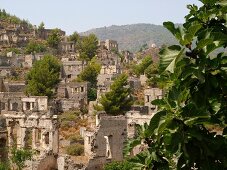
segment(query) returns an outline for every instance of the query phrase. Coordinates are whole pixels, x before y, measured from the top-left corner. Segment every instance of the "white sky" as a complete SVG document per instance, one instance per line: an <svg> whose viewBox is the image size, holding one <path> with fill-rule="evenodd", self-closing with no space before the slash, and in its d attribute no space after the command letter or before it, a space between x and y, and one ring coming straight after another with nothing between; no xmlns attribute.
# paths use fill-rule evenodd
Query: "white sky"
<svg viewBox="0 0 227 170"><path fill-rule="evenodd" d="M17 16L24 19L28 19L31 23L35 25L39 25L43 21L45 24L46 28L60 28L64 30L69 34L75 31L80 32L86 31L90 29L100 27L114 25L120 25L142 23L148 23L160 25L165 21L171 21L177 23L184 23L184 16L188 13L188 9L186 7L187 4L195 4L200 5L201 3L197 0L114 0L110 1L106 0L40 0L0 0L0 9L4 9L8 12Z"/></svg>

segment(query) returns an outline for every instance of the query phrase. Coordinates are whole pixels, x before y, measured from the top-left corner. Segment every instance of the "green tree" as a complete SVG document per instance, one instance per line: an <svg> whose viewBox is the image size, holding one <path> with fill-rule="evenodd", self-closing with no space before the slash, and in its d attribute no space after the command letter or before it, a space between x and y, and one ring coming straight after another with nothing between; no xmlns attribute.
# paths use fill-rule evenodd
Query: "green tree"
<svg viewBox="0 0 227 170"><path fill-rule="evenodd" d="M79 42L78 40L77 48L79 52L80 56L81 59L84 60L91 60L96 54L96 52L98 48L98 41L97 37L93 34L88 35L90 36L83 37Z"/></svg>
<svg viewBox="0 0 227 170"><path fill-rule="evenodd" d="M17 149L13 148L11 152L12 156L11 154L11 159L12 163L16 164L18 168L18 170L22 170L22 169L24 166L25 161L27 160L31 160L32 158L32 152L28 150L21 149Z"/></svg>
<svg viewBox="0 0 227 170"><path fill-rule="evenodd" d="M27 82L26 93L31 95L40 96L45 96L52 97L53 95L53 89L57 84L59 81L60 65L58 61L55 57L50 55L46 55L45 57L40 60L35 62L34 65L27 75L26 78Z"/></svg>
<svg viewBox="0 0 227 170"><path fill-rule="evenodd" d="M226 19L227 8L226 1L216 0L209 1L205 0L200 1L204 4L199 8L195 5L187 5L190 12L186 17L186 21L182 27L175 27L173 23L165 21L164 25L176 38L181 46L177 45L167 47L160 51L159 80L165 83L166 87L166 93L163 99L154 100L152 104L158 105L159 110L152 118L149 124L142 126L139 134L136 139L128 142L125 149L126 151L130 151L133 147L139 144L143 138L149 148L130 160L140 169L204 169L208 170L219 169L227 169L227 144L227 101L227 56L222 52L215 55L212 52L222 47L222 51L227 46L227 17ZM208 127L214 127L217 126L223 135L211 131ZM195 42L195 46L192 46L192 42Z"/></svg>
<svg viewBox="0 0 227 170"><path fill-rule="evenodd" d="M84 69L78 76L77 80L80 81L86 81L91 83L91 86L96 86L97 81L97 77L99 73L97 71L94 66L89 64L90 65L87 65Z"/></svg>
<svg viewBox="0 0 227 170"><path fill-rule="evenodd" d="M38 27L38 30L42 30L45 29L45 25L43 21L42 21Z"/></svg>
<svg viewBox="0 0 227 170"><path fill-rule="evenodd" d="M132 100L130 88L129 89L127 80L128 76L126 74L122 74L118 77L117 77L113 83L110 88L111 90L104 95L101 96L100 102L103 108L107 114L116 115L123 114L130 109L131 105L133 104L133 100Z"/></svg>
<svg viewBox="0 0 227 170"><path fill-rule="evenodd" d="M46 51L46 47L44 43L41 42L31 41L26 45L25 49L25 53L27 54L31 54L32 52L32 54L36 53L45 52Z"/></svg>
<svg viewBox="0 0 227 170"><path fill-rule="evenodd" d="M89 62L87 66L84 69L78 76L77 81L85 81L90 82L91 86L92 87L96 87L97 81L97 77L100 71L101 67L102 66L98 63L93 62Z"/></svg>
<svg viewBox="0 0 227 170"><path fill-rule="evenodd" d="M73 33L73 34L69 36L69 41L73 41L75 44L79 41L80 37L78 33L76 32Z"/></svg>
<svg viewBox="0 0 227 170"><path fill-rule="evenodd" d="M85 68L78 76L77 81L85 81L90 83L88 91L88 99L89 101L93 101L96 100L97 96L97 77L99 73L101 68L101 65L97 60L95 56L88 64Z"/></svg>
<svg viewBox="0 0 227 170"><path fill-rule="evenodd" d="M156 76L158 73L158 65L154 63L150 65L145 69L145 70L144 72L146 76L148 79L146 82L146 84L153 87L157 87L158 85L155 79L157 76Z"/></svg>
<svg viewBox="0 0 227 170"><path fill-rule="evenodd" d="M2 14L3 17L6 17L8 15L5 10L6 9L3 9L1 14Z"/></svg>
<svg viewBox="0 0 227 170"><path fill-rule="evenodd" d="M47 44L48 42L49 47L56 49L57 49L61 40L60 31L60 30L56 28L57 29L53 29L47 39Z"/></svg>
<svg viewBox="0 0 227 170"><path fill-rule="evenodd" d="M95 101L97 98L97 88L93 87L91 87L88 89L87 96L88 94L87 98L88 96L88 101Z"/></svg>
<svg viewBox="0 0 227 170"><path fill-rule="evenodd" d="M146 69L153 63L151 56L147 55L149 56L145 56L142 60L141 63L138 64L134 66L133 70L134 74L136 74L138 76L144 74Z"/></svg>

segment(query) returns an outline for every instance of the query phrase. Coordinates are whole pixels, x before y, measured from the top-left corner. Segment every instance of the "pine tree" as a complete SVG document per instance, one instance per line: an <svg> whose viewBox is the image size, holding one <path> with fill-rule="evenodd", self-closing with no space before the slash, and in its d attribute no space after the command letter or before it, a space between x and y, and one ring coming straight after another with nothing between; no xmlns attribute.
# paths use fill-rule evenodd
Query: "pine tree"
<svg viewBox="0 0 227 170"><path fill-rule="evenodd" d="M101 97L100 102L103 108L106 112L107 114L116 115L123 114L130 109L131 106L133 102L132 103L132 98L130 94L131 92L129 87L127 87L127 78L128 78L126 74L122 74L114 81L110 88L111 90L111 91L106 93L106 94Z"/></svg>
<svg viewBox="0 0 227 170"><path fill-rule="evenodd" d="M27 78L27 84L28 82L26 89L26 93L31 95L40 96L45 96L52 97L53 95L53 89L57 84L59 81L60 65L58 61L54 56L46 55L44 58L36 62L30 71L27 75L26 80Z"/></svg>

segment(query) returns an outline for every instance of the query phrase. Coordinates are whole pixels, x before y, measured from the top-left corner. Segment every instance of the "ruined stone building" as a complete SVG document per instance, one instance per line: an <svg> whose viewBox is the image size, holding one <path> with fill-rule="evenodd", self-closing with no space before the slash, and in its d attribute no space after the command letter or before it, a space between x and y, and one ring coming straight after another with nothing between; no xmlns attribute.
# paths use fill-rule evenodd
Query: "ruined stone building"
<svg viewBox="0 0 227 170"><path fill-rule="evenodd" d="M72 60L62 61L61 77L63 79L67 82L69 82L77 78L78 75L82 72L85 67L87 63L83 61L76 60L70 61Z"/></svg>
<svg viewBox="0 0 227 170"><path fill-rule="evenodd" d="M110 50L104 45L100 45L100 47L97 51L97 58L103 66L104 65L121 65L121 59L118 54L118 50L110 49Z"/></svg>
<svg viewBox="0 0 227 170"><path fill-rule="evenodd" d="M35 150L43 157L46 153L58 153L58 131L57 116L54 116L47 112L44 112L48 110L42 110L45 106L38 104L34 100L38 98L33 97L28 99L24 98L22 99L24 104L23 105L23 112L10 110L11 111L2 111L2 113L6 118L6 122L8 137L8 147L25 148L23 147L29 148ZM35 111L34 111L33 107L41 107Z"/></svg>
<svg viewBox="0 0 227 170"><path fill-rule="evenodd" d="M0 95L1 114L6 118L6 124L8 136L8 140L7 141L8 147L24 148L25 147L33 149L37 151L41 155L45 155L45 153L49 152L58 153L58 129L57 116L53 115L53 113L48 109L47 100L47 96L31 96L27 97L23 95L19 92L20 93L14 92L1 92Z"/></svg>
<svg viewBox="0 0 227 170"><path fill-rule="evenodd" d="M25 61L24 55L17 55L13 54L12 56L8 56L10 65L12 67L21 67L19 68L23 67L24 59Z"/></svg>
<svg viewBox="0 0 227 170"><path fill-rule="evenodd" d="M62 41L60 44L60 51L63 53L75 53L76 52L75 43L72 41Z"/></svg>
<svg viewBox="0 0 227 170"><path fill-rule="evenodd" d="M97 86L97 102L101 97L101 96L110 91L110 87L113 82L111 79L112 78L113 78L111 75L110 80L106 80L101 83L98 83Z"/></svg>
<svg viewBox="0 0 227 170"><path fill-rule="evenodd" d="M36 36L41 39L46 40L47 40L48 37L54 29L38 29L36 33ZM60 36L63 37L64 37L66 33L64 33L66 32L60 29L58 29L59 33Z"/></svg>
<svg viewBox="0 0 227 170"><path fill-rule="evenodd" d="M121 62L125 63L129 63L133 61L134 60L134 56L133 53L132 53L129 51L122 51L123 59L123 61Z"/></svg>
<svg viewBox="0 0 227 170"><path fill-rule="evenodd" d="M128 83L131 89L134 90L139 90L141 87L141 80L140 82L139 78L135 77L129 77L128 79Z"/></svg>
<svg viewBox="0 0 227 170"><path fill-rule="evenodd" d="M101 95L109 91L110 90L110 86L113 82L114 79L120 74L121 74L121 67L118 65L102 65L100 72L100 73L97 78L97 98L100 98Z"/></svg>
<svg viewBox="0 0 227 170"><path fill-rule="evenodd" d="M113 50L118 51L118 45L117 41L107 39L105 42L105 47L110 51L111 51Z"/></svg>
<svg viewBox="0 0 227 170"><path fill-rule="evenodd" d="M85 156L89 157L89 162L87 166L87 170L96 170L102 169L103 165L109 162L114 161L119 161L123 160L123 152L124 142L126 141L127 137L127 121L125 117L123 116L108 116L102 113L101 113L97 115L97 116L95 129L87 131L84 132L84 140Z"/></svg>
<svg viewBox="0 0 227 170"><path fill-rule="evenodd" d="M157 106L151 104L152 101L156 99L161 99L163 95L163 91L161 89L157 88L148 88L144 90L144 105L142 106L135 105L131 106L131 110L126 113L125 115L127 119L128 129L128 138L132 138L136 135L135 132L135 125L137 124L142 125L145 123L149 123L151 118L152 118L157 111Z"/></svg>
<svg viewBox="0 0 227 170"><path fill-rule="evenodd" d="M113 40L110 40L108 39L104 41L99 41L99 44L98 44L101 48L105 48L109 51L118 51L118 45L117 41Z"/></svg>
<svg viewBox="0 0 227 170"><path fill-rule="evenodd" d="M9 58L6 56L0 56L0 66L9 66L10 64Z"/></svg>
<svg viewBox="0 0 227 170"><path fill-rule="evenodd" d="M13 82L9 81L4 81L3 83L5 84L2 86L5 90L1 92L5 92L10 93L15 92L23 97L24 95L25 88L26 84L25 86L25 81L18 81L14 82L13 80ZM3 79L1 78L0 78L1 81ZM1 82L2 84L2 81Z"/></svg>
<svg viewBox="0 0 227 170"><path fill-rule="evenodd" d="M104 113L97 112L96 117L96 126L92 126L90 130L86 130L82 133L84 140L85 156L89 157L89 162L86 169L102 169L103 165L112 161L119 161L123 160L123 152L124 142L126 139L130 139L136 137L137 133L136 129L136 125L142 125L145 123L149 124L151 119L157 111L157 108L153 106L150 102L155 99L160 99L162 96L162 90L157 88L150 88L145 89L144 94L145 106L132 106L130 111L129 111L123 116L109 116ZM146 145L142 143L134 148L130 154L131 155L135 155L142 151L146 146ZM132 86L137 86L136 83Z"/></svg>
<svg viewBox="0 0 227 170"><path fill-rule="evenodd" d="M119 65L102 65L100 72L100 74L121 74L121 69Z"/></svg>
<svg viewBox="0 0 227 170"><path fill-rule="evenodd" d="M1 30L0 33L0 43L4 49L5 46L6 48L9 47L23 46L28 42L29 38L29 36L28 35L19 33L17 29L13 29L7 28L9 29Z"/></svg>
<svg viewBox="0 0 227 170"><path fill-rule="evenodd" d="M35 159L39 165L38 159L42 159L51 154L58 154L58 126L59 126L57 117L53 111L48 105L48 100L47 96L26 96L23 92L25 85L24 83L15 83L3 82L3 79L1 79L0 84L0 149L16 147L17 148L24 148L31 149L36 152ZM5 152L0 152L0 161L3 159L1 155L6 155L9 151ZM7 159L7 156L3 158Z"/></svg>
<svg viewBox="0 0 227 170"><path fill-rule="evenodd" d="M125 116L126 116L127 122L127 128L128 136L126 137L130 138L134 138L136 134L136 130L135 126L136 124L141 125L143 125L145 123L149 123L149 122L153 115L147 114L148 113L143 113L139 111L133 110L129 111L128 111Z"/></svg>
<svg viewBox="0 0 227 170"><path fill-rule="evenodd" d="M88 83L86 82L70 82L68 83L63 83L59 84L57 91L57 100L58 110L62 112L65 111L76 109L79 109L85 107L88 103L87 95Z"/></svg>
<svg viewBox="0 0 227 170"><path fill-rule="evenodd" d="M34 36L32 30L28 28L28 24L23 22L19 24L10 24L3 19L1 19L0 26L0 49L3 49L11 47L20 47L25 46L28 42L30 38Z"/></svg>
<svg viewBox="0 0 227 170"><path fill-rule="evenodd" d="M151 104L152 101L156 99L161 99L163 95L163 90L158 88L148 88L144 90L144 97L145 95L144 100L145 106L148 106L149 109L148 113L151 114L155 113L157 110L157 106Z"/></svg>
<svg viewBox="0 0 227 170"><path fill-rule="evenodd" d="M40 53L36 54L32 54L26 55L22 58L24 58L23 64L22 62L23 67L28 68L32 68L33 65L35 61L41 60L43 58L44 54Z"/></svg>
<svg viewBox="0 0 227 170"><path fill-rule="evenodd" d="M146 86L147 85L147 81L148 79L146 75L140 75L140 78L139 78L142 86Z"/></svg>
<svg viewBox="0 0 227 170"><path fill-rule="evenodd" d="M99 86L100 85L104 85L107 81L107 83L111 82L112 84L113 80L120 74L99 74L97 77L97 85Z"/></svg>
<svg viewBox="0 0 227 170"><path fill-rule="evenodd" d="M11 74L11 67L9 66L0 66L0 76L5 77L9 77Z"/></svg>

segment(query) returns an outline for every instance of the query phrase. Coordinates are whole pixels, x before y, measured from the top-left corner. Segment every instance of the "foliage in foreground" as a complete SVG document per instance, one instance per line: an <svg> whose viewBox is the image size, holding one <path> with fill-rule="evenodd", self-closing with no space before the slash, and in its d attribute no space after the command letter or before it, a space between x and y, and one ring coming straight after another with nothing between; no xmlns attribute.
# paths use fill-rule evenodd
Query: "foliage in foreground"
<svg viewBox="0 0 227 170"><path fill-rule="evenodd" d="M40 60L35 62L32 68L27 75L26 80L27 80L26 93L31 95L38 96L45 96L52 97L53 93L53 89L57 84L59 82L60 66L59 62L58 61L54 56L46 55L45 57Z"/></svg>
<svg viewBox="0 0 227 170"><path fill-rule="evenodd" d="M166 85L166 94L163 99L157 99L151 103L159 106L159 111L153 116L149 124L146 124L138 128L140 132L136 139L129 141L125 149L126 153L130 151L143 140L147 144L148 149L142 152L130 160L135 165L134 169L204 169L208 170L219 169L227 169L227 116L227 60L227 56L222 52L215 55L211 54L218 49L226 48L227 44L227 5L225 1L211 0L213 1L200 0L204 4L199 8L194 5L188 5L190 12L186 17L186 21L182 27L175 27L173 23L165 21L164 25L176 38L181 46L177 45L164 48L160 53L160 57L159 72L160 72L159 81ZM222 135L209 131L207 127L208 126L218 126L223 129ZM196 42L195 46L192 46L192 42Z"/></svg>

